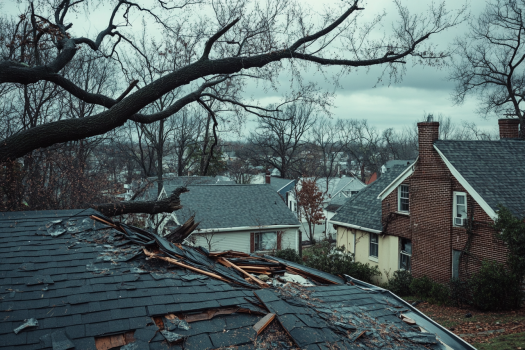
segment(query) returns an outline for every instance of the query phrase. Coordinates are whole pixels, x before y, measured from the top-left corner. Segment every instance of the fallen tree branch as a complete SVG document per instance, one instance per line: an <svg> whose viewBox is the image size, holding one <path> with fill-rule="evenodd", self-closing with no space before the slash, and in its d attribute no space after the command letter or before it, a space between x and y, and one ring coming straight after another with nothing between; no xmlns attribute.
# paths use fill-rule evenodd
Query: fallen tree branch
<svg viewBox="0 0 525 350"><path fill-rule="evenodd" d="M90 206L92 208L109 217L126 214L135 213L157 214L160 213L170 213L180 209L183 207L180 203L180 194L189 191L186 187L180 187L175 189L169 197L162 200L154 201L125 201L114 203L95 204Z"/></svg>

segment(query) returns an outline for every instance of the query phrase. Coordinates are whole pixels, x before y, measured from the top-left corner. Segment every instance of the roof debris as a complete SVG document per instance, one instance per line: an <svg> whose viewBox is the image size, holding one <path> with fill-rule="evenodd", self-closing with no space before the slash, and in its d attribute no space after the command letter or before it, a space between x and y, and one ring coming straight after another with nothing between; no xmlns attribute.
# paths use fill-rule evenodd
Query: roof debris
<svg viewBox="0 0 525 350"><path fill-rule="evenodd" d="M166 239L140 229L112 221L91 210L50 212L0 213L0 284L6 288L0 291L0 339L0 349L25 348L50 348L64 350L71 348L105 350L119 346L122 350L195 349L236 348L241 349L352 349L359 348L378 349L385 345L395 349L443 349L436 335L453 349L472 349L462 340L435 324L408 304L392 295L355 280L347 282L342 278L270 256L259 256L236 252L209 252L205 249L171 243ZM52 225L75 222L67 227L80 227L53 237L49 235L44 224L59 220ZM401 319L401 314L413 319L417 326L410 326ZM266 283L256 276L269 277Z"/></svg>
<svg viewBox="0 0 525 350"><path fill-rule="evenodd" d="M38 322L35 318L31 318L29 319L25 319L23 324L13 330L15 334L17 334L21 332L21 331L31 327L38 327Z"/></svg>

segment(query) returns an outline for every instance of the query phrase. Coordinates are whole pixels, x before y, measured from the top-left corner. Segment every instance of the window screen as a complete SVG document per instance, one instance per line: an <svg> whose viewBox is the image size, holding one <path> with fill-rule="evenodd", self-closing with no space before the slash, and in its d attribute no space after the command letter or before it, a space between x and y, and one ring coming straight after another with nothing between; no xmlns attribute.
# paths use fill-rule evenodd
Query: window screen
<svg viewBox="0 0 525 350"><path fill-rule="evenodd" d="M254 247L255 251L265 251L270 250L277 249L277 233L275 232L265 232L261 233L255 233L254 240Z"/></svg>
<svg viewBox="0 0 525 350"><path fill-rule="evenodd" d="M407 239L401 238L400 257L400 267L399 265L400 270L405 270L410 271L411 266L411 262L412 246L411 241Z"/></svg>

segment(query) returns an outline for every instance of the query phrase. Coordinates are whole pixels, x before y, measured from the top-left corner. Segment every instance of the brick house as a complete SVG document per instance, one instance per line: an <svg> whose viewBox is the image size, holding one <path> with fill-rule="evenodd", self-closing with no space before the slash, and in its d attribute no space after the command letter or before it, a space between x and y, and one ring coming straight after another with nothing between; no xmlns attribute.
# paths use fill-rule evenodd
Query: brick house
<svg viewBox="0 0 525 350"><path fill-rule="evenodd" d="M390 261L390 272L408 267L416 278L426 275L437 281L448 282L451 278L470 274L478 269L482 260L495 260L504 263L506 254L504 245L494 240L491 225L496 217L498 204L502 204L519 217L525 217L525 141L518 139L518 120L503 119L499 121L500 131L500 141L465 141L439 140L439 122L418 122L419 144L419 156L415 163L407 168L380 192L377 198L381 201L381 229L379 233L370 233L369 244L354 247L354 251L361 250L368 251L369 261L382 263L381 251L391 252L386 258ZM342 225L338 229L344 239L344 232L352 233ZM462 254L463 249L469 252Z"/></svg>

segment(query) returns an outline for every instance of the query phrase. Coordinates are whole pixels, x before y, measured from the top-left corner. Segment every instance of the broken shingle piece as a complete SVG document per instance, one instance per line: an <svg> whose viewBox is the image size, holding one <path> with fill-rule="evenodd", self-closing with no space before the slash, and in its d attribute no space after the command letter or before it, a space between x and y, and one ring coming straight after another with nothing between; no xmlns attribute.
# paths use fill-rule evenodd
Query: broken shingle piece
<svg viewBox="0 0 525 350"><path fill-rule="evenodd" d="M167 342L171 343L176 342L184 338L183 337L183 336L179 334L169 331L165 330L161 330L160 332Z"/></svg>
<svg viewBox="0 0 525 350"><path fill-rule="evenodd" d="M66 350L71 349L75 347L74 345L62 330L58 330L60 331L53 332L51 335L52 344L53 350Z"/></svg>
<svg viewBox="0 0 525 350"><path fill-rule="evenodd" d="M29 319L25 319L23 324L13 330L15 334L17 334L23 330L32 327L38 327L38 322L35 318L31 318Z"/></svg>

